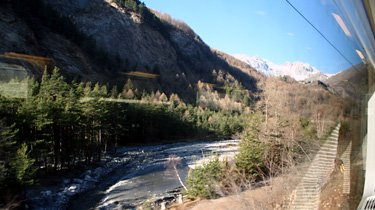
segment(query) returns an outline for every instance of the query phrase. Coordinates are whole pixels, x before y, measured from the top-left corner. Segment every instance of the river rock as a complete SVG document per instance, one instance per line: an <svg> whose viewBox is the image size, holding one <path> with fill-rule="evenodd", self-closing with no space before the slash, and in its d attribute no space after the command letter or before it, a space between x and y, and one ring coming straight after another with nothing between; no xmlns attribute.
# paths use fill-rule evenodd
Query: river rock
<svg viewBox="0 0 375 210"><path fill-rule="evenodd" d="M74 179L73 180L74 183L82 184L83 182L83 180L76 178Z"/></svg>
<svg viewBox="0 0 375 210"><path fill-rule="evenodd" d="M71 185L71 186L67 188L66 193L68 196L71 196L79 192L80 192L81 185L79 184L75 184Z"/></svg>
<svg viewBox="0 0 375 210"><path fill-rule="evenodd" d="M57 194L57 203L65 203L67 200L67 198L65 194L66 193L60 192L58 193Z"/></svg>
<svg viewBox="0 0 375 210"><path fill-rule="evenodd" d="M85 181L90 182L97 182L97 180L93 178L89 175L86 175L84 179Z"/></svg>
<svg viewBox="0 0 375 210"><path fill-rule="evenodd" d="M96 176L100 176L102 174L103 170L101 167L99 167L95 169L94 172L94 173Z"/></svg>
<svg viewBox="0 0 375 210"><path fill-rule="evenodd" d="M45 190L47 191L42 191L41 194L46 197L47 197L51 196L52 192L49 190Z"/></svg>
<svg viewBox="0 0 375 210"><path fill-rule="evenodd" d="M179 194L177 198L177 202L178 204L182 204L183 202L182 198L182 194Z"/></svg>

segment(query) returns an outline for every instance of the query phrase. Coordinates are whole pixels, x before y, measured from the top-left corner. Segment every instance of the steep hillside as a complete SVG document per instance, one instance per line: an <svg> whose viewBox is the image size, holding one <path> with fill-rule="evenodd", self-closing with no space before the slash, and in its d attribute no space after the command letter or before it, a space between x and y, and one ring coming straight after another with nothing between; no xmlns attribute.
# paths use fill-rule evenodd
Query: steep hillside
<svg viewBox="0 0 375 210"><path fill-rule="evenodd" d="M0 13L1 18L0 25L4 29L0 32L4 45L0 46L0 53L13 52L43 56L53 59L56 65L62 69L63 73L73 78L122 85L130 78L139 89L160 90L169 94L175 91L184 98L190 100L194 100L196 84L199 80L220 85L224 83L223 79L231 78L240 82L248 89L254 92L257 90L256 80L250 76L246 75L239 69L230 65L217 55L188 27L180 27L161 17L159 18L142 3L137 1L93 0L89 1L85 0L78 1L68 0L55 1L49 0L35 0L26 2L19 0L1 4ZM126 73L136 71L152 73L157 75L158 79L147 79L130 76ZM222 72L222 78L218 78L214 72Z"/></svg>
<svg viewBox="0 0 375 210"><path fill-rule="evenodd" d="M331 87L341 96L345 98L350 98L356 101L361 100L368 90L367 79L368 78L367 73L367 67L363 64L359 64L335 75L324 81L327 84Z"/></svg>

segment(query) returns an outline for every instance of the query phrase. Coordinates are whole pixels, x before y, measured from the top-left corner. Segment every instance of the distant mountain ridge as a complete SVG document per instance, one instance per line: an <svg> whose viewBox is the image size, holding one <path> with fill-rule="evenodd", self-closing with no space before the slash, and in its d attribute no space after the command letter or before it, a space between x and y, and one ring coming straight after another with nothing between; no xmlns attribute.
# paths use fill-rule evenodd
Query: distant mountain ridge
<svg viewBox="0 0 375 210"><path fill-rule="evenodd" d="M272 62L257 56L250 56L242 54L238 54L233 56L240 60L241 60L260 72L267 76L277 77L280 76L289 76L298 81L310 81L323 80L327 79L331 75L327 75L321 72L316 68L310 64L297 61L295 62L287 62L283 64L276 64Z"/></svg>

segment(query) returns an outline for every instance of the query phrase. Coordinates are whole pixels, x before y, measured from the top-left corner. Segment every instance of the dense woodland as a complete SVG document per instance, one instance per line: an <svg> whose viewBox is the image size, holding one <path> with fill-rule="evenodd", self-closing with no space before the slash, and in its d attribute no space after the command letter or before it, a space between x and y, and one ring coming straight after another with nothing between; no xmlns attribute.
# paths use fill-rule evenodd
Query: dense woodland
<svg viewBox="0 0 375 210"><path fill-rule="evenodd" d="M103 154L114 151L118 145L147 144L176 141L177 139L210 138L224 138L243 131L243 121L240 114L228 111L212 110L206 108L196 107L183 103L175 93L168 97L158 91L154 93L140 93L133 87L130 79L120 91L115 86L111 88L104 85L85 83L66 82L56 68L51 75L45 72L40 82L33 79L28 79L29 89L27 98L23 99L0 98L0 116L1 122L0 157L1 189L15 189L11 186L31 184L33 175L75 167L81 164L90 164L100 161Z"/></svg>

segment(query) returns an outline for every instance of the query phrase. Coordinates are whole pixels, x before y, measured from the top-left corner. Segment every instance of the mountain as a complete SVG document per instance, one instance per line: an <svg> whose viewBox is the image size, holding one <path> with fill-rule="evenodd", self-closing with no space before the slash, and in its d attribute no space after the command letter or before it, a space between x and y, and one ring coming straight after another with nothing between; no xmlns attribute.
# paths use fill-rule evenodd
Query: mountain
<svg viewBox="0 0 375 210"><path fill-rule="evenodd" d="M323 82L332 88L342 97L351 99L355 101L359 101L363 99L365 95L368 91L368 83L367 79L368 77L368 73L367 68L365 64L358 64L350 68L337 74L332 76Z"/></svg>
<svg viewBox="0 0 375 210"><path fill-rule="evenodd" d="M310 65L296 62L283 65L276 65L269 61L259 58L251 65L223 52L211 48L188 26L182 22L174 20L168 15L152 11L136 0L79 0L34 0L30 1L18 0L0 1L0 35L3 41L0 47L0 70L8 69L2 72L0 80L16 74L17 77L25 74L39 76L44 69L29 60L38 62L46 59L61 69L62 73L71 80L98 82L102 84L116 85L121 89L129 78L138 92L147 91L159 91L169 95L176 92L185 102L192 103L196 101L198 89L197 85L200 80L219 91L223 91L223 87L229 84L241 84L252 97L254 102L269 98L264 95L268 90L273 94L286 95L281 98L291 104L291 112L306 110L306 106L293 107L297 99L303 104L311 97L316 94L325 95L327 91L317 86L317 91L311 92L311 88L290 80L283 80L265 76L255 69L263 69L266 75L289 75L291 69L295 72L295 78L299 80L323 75ZM15 59L11 56L5 57L11 52L16 52L20 56L29 59ZM274 94L273 84L286 87ZM154 74L153 78L141 77L136 75ZM297 90L301 92L298 96L293 93ZM284 104L275 100L274 104ZM327 100L337 100L332 98Z"/></svg>
<svg viewBox="0 0 375 210"><path fill-rule="evenodd" d="M116 85L121 88L128 79L132 80L135 87L139 90L154 91L159 90L168 94L177 93L183 98L189 101L195 100L196 94L196 85L199 80L220 86L227 82L232 83L236 81L252 92L257 92L256 80L251 74L257 74L255 70L245 73L240 69L229 64L213 50L188 26L182 22L174 20L169 17L151 10L138 0L128 0L124 1L116 0L35 0L31 1L17 0L0 2L0 35L3 43L0 47L0 67L12 65L18 69L26 69L28 73L38 76L43 69L32 69L14 59L10 61L3 58L6 53L14 52L31 57L35 60L50 59L59 68L66 77L76 80L98 82L105 84ZM133 71L154 74L157 78L151 79L131 76Z"/></svg>
<svg viewBox="0 0 375 210"><path fill-rule="evenodd" d="M282 76L289 76L298 81L310 81L323 80L328 78L328 74L327 76L314 67L309 64L301 62L287 62L284 64L279 65L265 59L261 58L257 56L250 56L244 55L238 54L240 55L233 55L238 59L243 61L260 72L267 76L271 76L275 77Z"/></svg>

